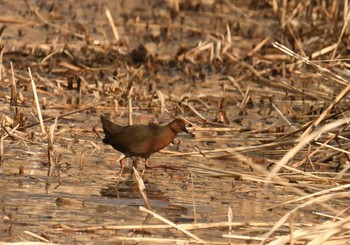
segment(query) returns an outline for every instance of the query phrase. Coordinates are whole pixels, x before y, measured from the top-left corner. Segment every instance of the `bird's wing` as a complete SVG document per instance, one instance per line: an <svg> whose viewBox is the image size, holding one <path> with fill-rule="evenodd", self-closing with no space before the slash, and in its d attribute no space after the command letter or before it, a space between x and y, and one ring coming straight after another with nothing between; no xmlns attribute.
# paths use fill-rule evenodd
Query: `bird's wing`
<svg viewBox="0 0 350 245"><path fill-rule="evenodd" d="M157 127L152 127L145 125L136 125L132 126L127 126L120 130L118 134L114 136L111 140L111 144L113 144L118 147L120 151L128 152L132 155L145 155L153 153L151 151L154 138L157 136Z"/></svg>

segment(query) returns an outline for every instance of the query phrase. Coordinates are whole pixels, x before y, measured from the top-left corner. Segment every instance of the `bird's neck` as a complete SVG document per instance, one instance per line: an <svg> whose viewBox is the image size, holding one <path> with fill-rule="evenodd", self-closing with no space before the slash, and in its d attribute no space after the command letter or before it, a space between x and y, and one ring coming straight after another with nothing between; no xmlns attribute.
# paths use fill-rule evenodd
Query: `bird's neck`
<svg viewBox="0 0 350 245"><path fill-rule="evenodd" d="M172 142L176 135L176 133L171 129L170 125L167 125L160 127L158 132L157 133L157 139L154 141L153 148L154 151L157 151L163 148L168 145Z"/></svg>

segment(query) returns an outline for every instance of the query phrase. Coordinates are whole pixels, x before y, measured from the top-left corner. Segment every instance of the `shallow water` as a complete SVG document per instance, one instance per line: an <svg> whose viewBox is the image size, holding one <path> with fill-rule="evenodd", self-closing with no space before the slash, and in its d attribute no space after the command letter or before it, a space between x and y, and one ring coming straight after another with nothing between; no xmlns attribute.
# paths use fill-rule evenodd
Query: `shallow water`
<svg viewBox="0 0 350 245"><path fill-rule="evenodd" d="M131 159L120 179L118 175L121 166L113 159L121 154L101 142L102 131L98 116L106 114L122 125L127 123L127 94L131 76L133 80L133 123L169 122L173 116L182 115L193 123L187 127L194 136L179 134L180 144L171 146L151 156L151 166L166 165L179 169L152 169L144 171L143 158L138 164L152 211L177 224L210 223L228 221L246 223L261 222L269 225L252 225L233 227L235 234L261 237L284 215L296 206L296 202L268 211L270 207L301 196L295 191L280 184L264 185L267 165L282 158L291 148L299 135L295 134L280 145L271 147L258 147L272 142L314 119L328 101L317 101L276 85L290 75L291 85L303 91L317 90L309 80L293 74L286 76L287 69L267 59L260 63L261 56L275 54L268 46L246 63L246 55L267 36L261 30L272 29L276 17L267 4L255 7L247 1L234 1L246 16L263 16L264 23L260 26L233 13L231 7L221 8L227 1L183 1L180 13L173 13L172 1L68 1L64 4L35 1L3 1L0 14L9 17L1 43L5 48L1 66L0 104L1 116L0 138L5 136L0 169L0 242L40 241L25 230L39 235L53 243L67 244L118 244L129 238L183 239L184 244L191 238L176 229L101 229L103 225L123 225L165 224L157 218L148 219L147 214L139 209L145 206L135 176L131 176ZM18 131L7 137L13 123L4 121L22 113L25 125L37 122L37 114L28 77L28 67L32 68L44 119L102 102L106 103L58 119L53 150L53 166L48 167L48 136L42 134L39 125ZM230 240L222 236L230 232L226 226L208 229L196 229L190 231L205 241L239 244L253 244L259 242L246 239ZM320 209L318 205L312 205L295 213L290 223L305 224L324 222L315 212ZM147 48L150 59L140 64L128 62L128 54L140 44ZM302 175L300 193L322 190L338 183L313 183ZM25 98L16 106L10 104L12 77L10 62L13 63L18 92ZM110 10L121 39L117 44L106 15L106 6ZM231 43L225 48L231 59L215 50L226 45L227 27L231 28ZM225 112L230 125L219 124L216 119L221 109ZM274 86L260 82L260 76L276 78ZM191 50L202 43L214 44L213 49ZM273 101L292 125L286 123L272 106ZM298 161L310 153L311 149L305 149L292 160ZM98 228L93 231L72 231L67 228ZM279 235L290 234L286 226L274 234ZM189 52L183 57L176 57L184 46ZM247 64L262 74L258 76L247 69ZM190 106L211 123L207 123L185 104ZM76 33L88 33L87 39L76 37ZM45 19L55 25L49 25L36 14L36 9ZM318 159L328 154L324 149L320 149ZM281 182L293 184L295 180L286 178ZM47 133L53 120L45 123ZM165 111L160 110L163 95ZM219 56L211 60L212 51ZM228 103L221 108L220 103L224 100ZM58 26L70 29L69 34ZM339 210L346 208L339 201ZM231 207L232 218L227 217ZM285 64L286 58L277 62ZM248 163L257 163L252 168Z"/></svg>
<svg viewBox="0 0 350 245"><path fill-rule="evenodd" d="M114 157L116 152L108 146L96 141L101 148L89 157L86 150L83 169L79 172L78 165L79 159L77 155L66 155L60 159L70 165L63 164L61 169L54 171L54 176L47 177L48 168L40 163L46 161L45 157L33 157L30 164L25 164L23 176L15 174L23 163L23 159L15 161L7 158L2 165L1 181L2 191L0 197L1 213L3 220L0 238L4 241L32 240L21 232L27 230L46 237L52 242L74 241L80 243L100 239L113 241L113 236L125 236L131 231L104 232L100 231L91 234L64 232L56 232L52 229L60 226L83 227L105 225L118 225L143 224L147 215L139 210L139 206L145 206L138 189L138 185L134 177L130 175L130 160L121 179L117 184L119 165L113 160L107 159ZM176 223L194 223L194 205L196 213L196 222L202 223L219 222L227 221L227 214L229 206L233 211L233 222L268 222L276 221L281 215L264 210L282 197L283 190L276 187L265 191L256 183L243 182L231 177L210 177L198 171L198 166L210 167L210 164L203 163L203 159L196 157L173 157L166 154L157 153L151 157L151 165L164 164L175 165L181 168L180 170L151 169L144 172L143 178L153 211ZM220 230L214 229L208 237L207 231L193 231L196 235L206 240L217 240L224 233L228 233L226 229ZM217 164L216 168L221 168L235 172L249 172L249 168L245 170L240 166L236 167L234 162L214 160ZM184 235L171 230L149 231L156 237L178 238ZM186 136L180 136L189 145L194 140ZM154 217L149 223L160 223ZM144 169L141 161L138 165L139 170ZM8 149L9 153L15 149Z"/></svg>

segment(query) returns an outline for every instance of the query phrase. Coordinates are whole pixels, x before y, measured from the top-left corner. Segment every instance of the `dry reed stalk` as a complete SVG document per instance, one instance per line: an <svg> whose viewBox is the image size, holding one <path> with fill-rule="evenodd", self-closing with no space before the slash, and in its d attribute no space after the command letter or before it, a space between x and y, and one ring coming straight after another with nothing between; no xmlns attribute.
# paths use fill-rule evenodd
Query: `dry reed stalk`
<svg viewBox="0 0 350 245"><path fill-rule="evenodd" d="M239 179L243 181L251 181L259 183L271 184L278 183L274 181L266 181L266 180L263 174L263 176L256 176L245 174L237 173L232 171L224 170L216 168L212 168L205 166L198 166L198 164L194 165L190 165L189 168L195 171L197 170L195 169L203 170L207 170L208 176L215 176L215 173L221 174L218 176L228 176L233 177ZM252 165L255 167L258 167L256 166Z"/></svg>
<svg viewBox="0 0 350 245"><path fill-rule="evenodd" d="M79 171L83 171L84 165L85 153L84 149L80 154L79 161Z"/></svg>
<svg viewBox="0 0 350 245"><path fill-rule="evenodd" d="M210 164L212 167L214 165L212 160L206 156L207 155L203 153L198 147L194 146L193 148L200 153L200 155L204 157Z"/></svg>
<svg viewBox="0 0 350 245"><path fill-rule="evenodd" d="M124 242L128 242L129 241L134 243L138 243L143 244L141 243L150 244L157 244L155 243L164 244L182 244L186 245L190 243L191 244L196 243L202 243L192 239L179 239L173 238L175 239L167 238L161 238L141 237L128 237L124 236L126 237L113 237L116 239ZM224 243L212 243L206 242L206 244L226 244Z"/></svg>
<svg viewBox="0 0 350 245"><path fill-rule="evenodd" d="M35 102L38 115L39 121L40 126L43 134L46 135L47 133L45 129L45 128L41 112L39 101L38 95L37 94L35 82L32 76L31 69L28 67L29 76L31 81L32 87L34 98L34 102Z"/></svg>
<svg viewBox="0 0 350 245"><path fill-rule="evenodd" d="M56 117L52 117L44 119L43 122L46 122L61 118L77 113L82 112L82 111L90 109L98 106L101 105L105 104L105 102L101 102L88 106L84 107L80 109L75 110L65 113L62 114ZM39 122L37 122L19 128L19 130L21 130L35 126L39 124Z"/></svg>
<svg viewBox="0 0 350 245"><path fill-rule="evenodd" d="M274 108L283 120L294 130L296 130L295 126L293 126L291 122L287 119L279 109L273 102L272 104L273 108Z"/></svg>
<svg viewBox="0 0 350 245"><path fill-rule="evenodd" d="M300 137L300 139L304 138L305 137L311 133L325 118L330 112L350 91L350 84L348 84L345 89L342 90L334 100L321 114L304 132Z"/></svg>
<svg viewBox="0 0 350 245"><path fill-rule="evenodd" d="M4 127L5 126L1 124L1 126L3 129L3 130L8 134L4 136L4 140L5 139L9 136L10 137L14 136L20 138L22 140L24 140L24 138L19 136L16 136L12 133L14 132L18 129L19 125L17 125L9 131Z"/></svg>
<svg viewBox="0 0 350 245"><path fill-rule="evenodd" d="M140 211L145 212L151 215L157 219L165 223L182 232L188 236L194 239L198 242L204 243L206 242L195 235L188 231L182 228L176 224L169 220L163 217L156 213L144 208L140 206L140 208L139 206Z"/></svg>
<svg viewBox="0 0 350 245"><path fill-rule="evenodd" d="M4 161L4 139L3 135L1 135L0 140L0 163Z"/></svg>
<svg viewBox="0 0 350 245"><path fill-rule="evenodd" d="M119 105L118 100L114 100L113 103L114 101L114 115L118 115L119 113Z"/></svg>
<svg viewBox="0 0 350 245"><path fill-rule="evenodd" d="M288 140L277 142L275 142L258 145L246 146L232 148L222 148L211 150L204 150L200 151L204 154L207 154L206 156L209 158L213 158L222 157L220 156L209 156L208 154L215 153L226 153L226 155L233 154L237 152L248 152L265 149L286 146L297 143L299 142L295 139L290 139L292 140ZM171 154L170 156L193 156L200 157L201 155L200 153L196 152L187 152L183 153L170 151L166 150L162 150L159 152Z"/></svg>
<svg viewBox="0 0 350 245"><path fill-rule="evenodd" d="M342 220L345 218L340 218L333 215L326 214L319 212L314 212L315 214L319 216L328 218L332 219L332 221L338 220ZM349 208L345 209L343 209L347 211L348 209Z"/></svg>
<svg viewBox="0 0 350 245"><path fill-rule="evenodd" d="M312 152L308 154L300 161L296 163L293 164L292 167L296 168L300 166L306 162L308 160L314 155L321 150L321 149L324 145L329 143L329 142L335 138L335 134L334 136L333 134L334 137L331 137L326 140L325 143L323 143L315 142L315 143L320 145L321 146L317 148Z"/></svg>
<svg viewBox="0 0 350 245"><path fill-rule="evenodd" d="M348 244L350 235L349 237L348 231L350 230L350 216L342 220L332 221L328 221L321 224L317 224L304 228L300 228L296 230L293 234L295 240L302 240L306 241L308 245L331 244ZM282 236L277 238L273 241L267 244L272 245L276 245L287 244L290 239L290 235L285 235L287 236ZM341 234L348 234L342 238L343 237L335 237L337 234L338 236Z"/></svg>
<svg viewBox="0 0 350 245"><path fill-rule="evenodd" d="M53 244L51 243L50 242L50 241L42 236L36 234L30 231L24 231L22 232L33 237L41 241L45 242L45 244Z"/></svg>
<svg viewBox="0 0 350 245"><path fill-rule="evenodd" d="M132 125L133 124L132 119L132 112L133 114L132 105L132 99L133 87L133 83L131 82L128 92L127 96L128 102L128 125Z"/></svg>
<svg viewBox="0 0 350 245"><path fill-rule="evenodd" d="M42 16L39 12L39 8L38 8L34 10L35 15L37 16L39 20L40 20L47 25L54 28L59 30L63 32L74 36L80 39L86 40L86 36L72 31L68 29L52 23L50 22Z"/></svg>
<svg viewBox="0 0 350 245"><path fill-rule="evenodd" d="M143 225L107 225L99 226L83 227L79 227L75 228L67 226L58 228L50 229L56 231L80 232L85 232L103 230L135 230L152 229L150 230L159 229L166 229L173 228L173 226L166 224L147 225L141 224ZM213 222L211 223L176 224L183 229L187 230L208 229L218 228L233 227L261 227L268 228L272 226L272 223L262 222ZM283 225L286 226L288 225Z"/></svg>
<svg viewBox="0 0 350 245"><path fill-rule="evenodd" d="M247 56L252 56L259 51L267 44L271 42L272 36L271 34L270 36L268 36L261 41L260 43L255 46L255 48L248 53Z"/></svg>
<svg viewBox="0 0 350 245"><path fill-rule="evenodd" d="M160 110L161 114L163 114L166 108L164 95L163 94L160 90L156 90L156 95L157 93L158 98L160 101L161 107L160 105Z"/></svg>
<svg viewBox="0 0 350 245"><path fill-rule="evenodd" d="M55 131L57 124L57 117L54 122L50 127L50 128L48 136L48 143L47 147L48 161L49 167L55 166L54 165L54 160L53 162L54 154L54 147L55 135Z"/></svg>
<svg viewBox="0 0 350 245"><path fill-rule="evenodd" d="M310 134L325 118L330 112L350 91L350 85L349 83L348 85L346 80L340 76L310 61L306 58L302 57L291 50L280 44L276 42L273 43L273 44L275 48L276 48L288 54L309 65L311 65L316 68L322 73L328 75L331 80L332 78L332 81L341 82L346 85L347 85L338 95L332 102L319 116L303 133L300 137L299 139L301 140Z"/></svg>
<svg viewBox="0 0 350 245"><path fill-rule="evenodd" d="M16 134L13 134L13 132L17 130L18 127L19 129L19 124L17 125L9 132L5 131L8 133L7 134L4 138L4 139L8 136L16 138L22 140L25 145L26 145L26 141L27 142L34 145L46 145L46 143L42 142L38 142L26 139L25 137L20 136ZM29 148L28 145L27 148Z"/></svg>
<svg viewBox="0 0 350 245"><path fill-rule="evenodd" d="M50 53L42 59L40 63L42 63L42 64L49 60L50 58L57 54L59 54L63 51L61 50L57 50L59 51L55 51Z"/></svg>
<svg viewBox="0 0 350 245"><path fill-rule="evenodd" d="M113 18L107 6L105 9L105 13L111 27L114 37L116 41L116 43L118 43L120 38L119 39L119 35L115 24L113 20Z"/></svg>
<svg viewBox="0 0 350 245"><path fill-rule="evenodd" d="M14 63L10 62L11 73L12 77L12 83L11 94L10 105L17 106L17 94L18 96L17 90L17 86L15 77L14 73L13 64ZM17 118L17 115L15 115L15 118ZM1 75L1 70L0 73Z"/></svg>
<svg viewBox="0 0 350 245"><path fill-rule="evenodd" d="M350 16L350 9L348 9L344 8L345 11L344 12L344 17L342 29L337 41L335 49L334 48L333 53L331 57L331 60L334 60L338 49L338 47L344 35L344 34L347 29L348 24ZM346 11L348 12L346 14L345 10ZM346 2L345 0L344 2Z"/></svg>
<svg viewBox="0 0 350 245"><path fill-rule="evenodd" d="M301 55L305 57L306 55L305 51L303 49L303 44L301 40L300 39L300 35L299 37L298 33L292 25L288 25L287 28L289 32L293 38L294 39L294 43L295 43Z"/></svg>
<svg viewBox="0 0 350 245"><path fill-rule="evenodd" d="M136 168L133 165L133 172L135 175L135 177L137 181L139 188L140 193L144 201L147 208L148 209L152 209L149 201L148 196L147 198L146 188L143 181L138 172Z"/></svg>
<svg viewBox="0 0 350 245"><path fill-rule="evenodd" d="M228 215L227 213L228 217L228 222L231 223L233 222L233 212L231 207L228 207ZM232 226L229 226L229 234L227 235L231 236L232 234ZM230 238L229 243L231 243L231 239Z"/></svg>
<svg viewBox="0 0 350 245"><path fill-rule="evenodd" d="M326 68L322 67L315 62L310 61L308 57L303 57L297 54L296 53L285 46L277 42L275 42L271 44L277 49L298 60L299 60L299 63L304 63L313 67L320 72L320 74L324 76L334 82L340 85L346 86L348 85L348 81L341 76L333 72Z"/></svg>
<svg viewBox="0 0 350 245"><path fill-rule="evenodd" d="M318 57L321 56L322 56L330 52L336 48L337 46L337 44L332 44L328 46L323 48L318 51L312 53L311 55L311 59L313 59L313 60Z"/></svg>
<svg viewBox="0 0 350 245"><path fill-rule="evenodd" d="M188 108L196 115L202 120L207 123L212 123L208 120L202 115L192 106L187 102L183 102L183 101L176 98L178 96L175 96L172 94L169 95L169 100L175 102L176 102L182 105L187 107Z"/></svg>
<svg viewBox="0 0 350 245"><path fill-rule="evenodd" d="M243 111L246 105L250 99L251 98L250 91L250 85L248 85L245 92L243 96L243 98L239 106L238 107L239 110L242 111Z"/></svg>
<svg viewBox="0 0 350 245"><path fill-rule="evenodd" d="M294 245L295 241L293 233L294 233L294 214L291 214L289 218L289 230L290 236L289 234L290 238L289 241L290 245Z"/></svg>
<svg viewBox="0 0 350 245"><path fill-rule="evenodd" d="M335 177L336 180L340 180L343 179L343 178L346 173L350 168L350 163L348 162L338 174L337 172L337 175Z"/></svg>
<svg viewBox="0 0 350 245"><path fill-rule="evenodd" d="M322 203L330 200L334 200L336 198L344 198L348 197L348 191L344 191L346 192L340 192L320 195L299 205L290 211L286 214L277 222L275 224L271 229L270 231L263 235L264 239L261 243L261 244L265 244L266 239L268 239L281 225L285 223L292 214L301 209L310 205ZM294 235L296 239L297 237L297 232L294 232ZM280 243L270 243L273 244L282 244Z"/></svg>
<svg viewBox="0 0 350 245"><path fill-rule="evenodd" d="M4 80L3 79L2 75L4 71L3 61L3 57L4 49L3 47L0 47L1 51L0 49L0 81ZM2 36L4 29L4 25L0 30L0 41L2 40Z"/></svg>
<svg viewBox="0 0 350 245"><path fill-rule="evenodd" d="M192 199L193 213L194 221L195 225L197 222L197 218L196 205L194 191L194 184L193 177L194 179L194 175L191 171L191 187Z"/></svg>
<svg viewBox="0 0 350 245"><path fill-rule="evenodd" d="M91 144L94 148L90 154L89 153L88 158L92 156L93 156L93 155L96 151L101 149L101 147L94 142L92 141L90 141Z"/></svg>
<svg viewBox="0 0 350 245"><path fill-rule="evenodd" d="M256 237L241 235L236 235L230 234L232 235L224 234L223 237L225 238L236 239L240 240L253 241L260 241L264 240L264 239L260 237ZM246 242L245 244L247 244Z"/></svg>
<svg viewBox="0 0 350 245"><path fill-rule="evenodd" d="M295 146L284 155L281 160L278 161L269 174L266 178L269 182L272 179L281 168L286 166L291 159L306 145L308 144L317 137L321 134L332 130L340 126L349 122L350 118L346 118L342 119L339 119L333 122L327 124L323 126L319 129L313 132L309 135L302 138L301 139L297 145Z"/></svg>
<svg viewBox="0 0 350 245"><path fill-rule="evenodd" d="M278 207L283 206L287 204L304 201L306 202L308 198L309 199L315 198L317 197L331 193L342 190L350 189L350 184L345 184L347 185L343 185L334 187L314 193L307 195L294 199L272 206L266 209L270 210L274 209Z"/></svg>
<svg viewBox="0 0 350 245"><path fill-rule="evenodd" d="M19 17L20 16L13 16L15 17L9 16L1 16L0 19L0 23L4 23L17 24L33 26L37 24L37 22L34 22L28 19L24 19Z"/></svg>

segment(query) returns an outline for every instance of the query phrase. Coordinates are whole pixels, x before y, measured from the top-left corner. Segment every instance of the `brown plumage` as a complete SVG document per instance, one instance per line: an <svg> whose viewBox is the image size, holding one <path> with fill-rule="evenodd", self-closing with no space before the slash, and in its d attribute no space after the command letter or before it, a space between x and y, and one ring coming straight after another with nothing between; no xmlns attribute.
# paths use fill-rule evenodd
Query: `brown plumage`
<svg viewBox="0 0 350 245"><path fill-rule="evenodd" d="M123 169L124 163L126 157L142 157L146 159L145 165L149 168L149 160L150 155L162 149L171 143L179 132L188 132L185 126L185 122L181 119L176 119L169 123L163 126L154 124L146 125L140 125L122 126L112 122L104 116L101 116L101 120L105 136L103 143L111 145L115 149L123 153L125 157L119 161Z"/></svg>

